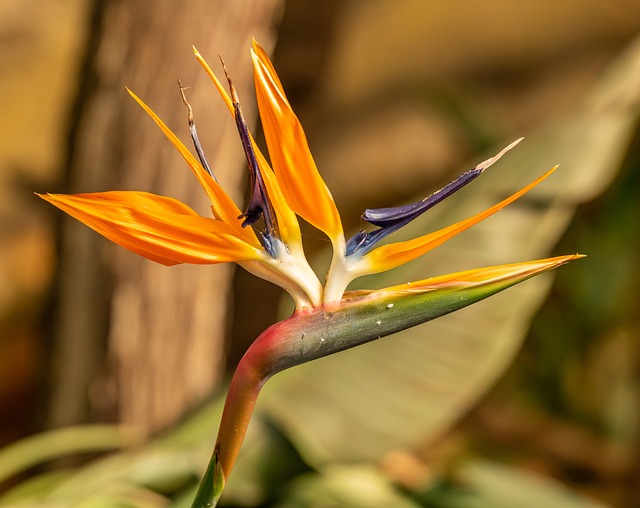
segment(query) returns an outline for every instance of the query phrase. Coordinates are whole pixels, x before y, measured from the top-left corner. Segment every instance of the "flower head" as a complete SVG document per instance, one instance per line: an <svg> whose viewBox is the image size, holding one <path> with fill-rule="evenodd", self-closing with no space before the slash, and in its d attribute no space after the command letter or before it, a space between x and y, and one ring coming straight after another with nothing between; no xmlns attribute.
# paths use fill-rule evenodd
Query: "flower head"
<svg viewBox="0 0 640 508"><path fill-rule="evenodd" d="M188 206L172 198L136 191L119 191L70 195L44 194L43 198L118 244L151 260L167 265L182 263L208 264L235 262L251 272L281 286L291 294L299 308L340 301L348 284L357 277L391 269L414 259L503 208L549 176L554 168L518 192L487 210L450 226L412 240L377 246L378 242L410 222L473 180L521 140L515 141L495 156L463 174L440 190L417 203L390 208L366 210L361 218L377 228L371 232L361 231L346 240L336 205L314 162L303 130L287 99L281 83L265 51L254 41L252 57L258 106L272 167L254 142L243 116L236 90L228 77L229 94L194 47L195 56L203 66L234 117L247 161L251 184L251 196L245 211L241 211L221 187L201 148L189 104L189 123L197 155L197 159L151 109L134 92L128 91L156 123L186 161L208 196L211 204L212 217L202 217ZM328 235L333 247L333 259L323 285L310 267L304 253L297 215Z"/></svg>
<svg viewBox="0 0 640 508"><path fill-rule="evenodd" d="M281 83L265 51L254 41L252 55L257 102L271 165L255 143L245 121L236 89L227 75L228 92L195 48L194 53L234 117L249 170L251 195L243 212L222 189L201 147L192 112L181 87L196 157L136 94L128 92L150 116L182 156L210 199L212 217L202 217L181 201L136 190L68 195L45 194L40 196L124 248L164 265L184 263L207 264L233 262L289 291L298 309L291 317L267 330L255 341L240 362L229 391L214 456L194 506L208 506L217 499L238 453L259 390L269 376L283 369L372 340L449 313L580 256L575 255L479 269L427 279L415 283L367 292L344 292L354 278L395 268L416 258L507 206L548 177L555 167L504 200L475 215L415 239L379 245L379 242L480 176L517 143L520 139L419 202L391 208L367 209L361 217L375 229L359 231L347 239L333 198L318 171L302 128L287 99ZM332 260L323 284L311 268L304 252L298 216L328 236L333 248Z"/></svg>

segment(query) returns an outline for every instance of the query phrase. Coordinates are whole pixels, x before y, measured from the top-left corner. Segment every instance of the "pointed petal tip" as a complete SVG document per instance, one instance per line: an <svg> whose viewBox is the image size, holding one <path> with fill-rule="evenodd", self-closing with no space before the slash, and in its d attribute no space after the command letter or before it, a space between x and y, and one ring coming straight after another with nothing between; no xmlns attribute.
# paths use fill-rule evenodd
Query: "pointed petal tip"
<svg viewBox="0 0 640 508"><path fill-rule="evenodd" d="M498 160L522 141L525 137L520 137L508 145L495 155L477 165L474 169L483 171L490 167L491 165L495 164Z"/></svg>
<svg viewBox="0 0 640 508"><path fill-rule="evenodd" d="M554 165L554 166L547 171L547 172L542 175L539 180L541 181L545 179L556 171L559 167L559 165Z"/></svg>
<svg viewBox="0 0 640 508"><path fill-rule="evenodd" d="M55 205L55 200L54 195L53 195L49 193L42 193L34 192L34 195L47 202Z"/></svg>
<svg viewBox="0 0 640 508"><path fill-rule="evenodd" d="M195 46L196 45L192 45L192 50L197 61L201 63L201 65L206 68L204 69L206 70L208 66L207 65L204 59L204 58Z"/></svg>
<svg viewBox="0 0 640 508"><path fill-rule="evenodd" d="M468 287L474 285L484 285L496 283L517 283L542 273L556 269L574 260L586 257L582 254L573 254L517 263L492 266L447 274L373 291L367 297L375 297L381 294L389 294L394 292L403 293L416 293L454 287Z"/></svg>
<svg viewBox="0 0 640 508"><path fill-rule="evenodd" d="M125 89L128 94L137 102L141 105L143 104L143 101L138 97L136 93L126 86L125 85Z"/></svg>
<svg viewBox="0 0 640 508"><path fill-rule="evenodd" d="M505 268L513 267L517 267L519 266L524 268L528 266L530 267L529 273L534 275L556 269L572 261L586 257L586 255L575 253L577 254L564 255L538 260L516 264L508 265L504 265ZM527 272L526 268L524 272Z"/></svg>
<svg viewBox="0 0 640 508"><path fill-rule="evenodd" d="M42 193L34 192L35 195L44 200L51 203L55 204L59 195L46 192L47 193Z"/></svg>
<svg viewBox="0 0 640 508"><path fill-rule="evenodd" d="M575 260L587 257L586 255L578 253L566 255L549 258L538 261L546 266L545 270L551 270Z"/></svg>
<svg viewBox="0 0 640 508"><path fill-rule="evenodd" d="M504 268L517 267L530 267L533 271L540 272L552 270L568 263L572 261L586 257L584 254L574 253L576 254L563 255L542 259L527 262L517 263L509 265L503 265Z"/></svg>

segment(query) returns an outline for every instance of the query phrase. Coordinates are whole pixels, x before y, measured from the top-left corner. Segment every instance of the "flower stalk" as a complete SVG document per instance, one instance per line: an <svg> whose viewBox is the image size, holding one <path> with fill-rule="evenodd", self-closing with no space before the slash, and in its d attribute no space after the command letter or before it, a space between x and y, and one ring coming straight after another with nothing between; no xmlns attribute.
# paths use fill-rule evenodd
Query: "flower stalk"
<svg viewBox="0 0 640 508"><path fill-rule="evenodd" d="M467 271L367 293L348 296L338 305L328 305L296 312L289 318L271 326L254 341L240 361L229 386L214 452L192 508L203 508L218 498L235 462L243 441L261 388L271 376L286 369L376 340L458 310L539 274L581 257L577 254L536 261Z"/></svg>

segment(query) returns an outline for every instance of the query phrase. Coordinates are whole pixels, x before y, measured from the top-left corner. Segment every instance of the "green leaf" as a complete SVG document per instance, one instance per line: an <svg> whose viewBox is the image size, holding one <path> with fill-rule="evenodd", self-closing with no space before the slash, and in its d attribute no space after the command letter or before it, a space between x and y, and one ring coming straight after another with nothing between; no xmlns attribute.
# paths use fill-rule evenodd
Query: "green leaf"
<svg viewBox="0 0 640 508"><path fill-rule="evenodd" d="M121 426L107 425L94 425L90 426L69 427L35 435L12 444L0 450L0 483L6 480L12 476L29 468L50 460L71 454L109 450L124 447L133 443L136 437L134 432Z"/></svg>
<svg viewBox="0 0 640 508"><path fill-rule="evenodd" d="M319 473L311 473L297 477L289 486L282 502L277 504L275 508L395 508L419 508L420 505L396 489L382 473L374 467L369 465L357 465L353 466L337 465L325 468Z"/></svg>
<svg viewBox="0 0 640 508"><path fill-rule="evenodd" d="M323 467L320 471L300 476L290 484L277 508L374 508L378 507L415 508L422 506L432 508L605 508L604 505L576 494L554 480L514 468L480 460L469 460L459 464L449 471L446 477L438 479L423 492L414 493L399 490L390 479L374 466L365 464L355 465L331 465Z"/></svg>
<svg viewBox="0 0 640 508"><path fill-rule="evenodd" d="M21 482L3 494L0 498L0 506L14 506L20 503L31 503L45 498L53 490L73 474L70 470L59 469L47 472Z"/></svg>
<svg viewBox="0 0 640 508"><path fill-rule="evenodd" d="M511 467L503 466L486 461L475 460L464 463L453 470L450 475L451 479L440 482L418 496L422 504L431 508L546 508L605 508L605 505L578 495L574 493L556 481Z"/></svg>
<svg viewBox="0 0 640 508"><path fill-rule="evenodd" d="M127 497L132 489L142 488L131 494L128 506L147 506L147 502L165 504L164 497L152 495L151 491L170 492L174 489L179 489L193 481L204 469L216 424L220 416L221 404L209 404L193 415L179 427L139 450L130 450L108 456L73 470L65 470L64 474L51 477L46 473L20 484L0 497L0 505L13 505L15 501L30 502L37 498L54 506L91 506L105 502L102 506L110 506L104 499L115 488L126 492L123 496ZM102 426L87 426L55 430L29 437L14 444L0 452L0 466L6 477L48 460L79 452L109 450L118 445L122 447L136 443L136 435L130 430L124 431L122 427Z"/></svg>

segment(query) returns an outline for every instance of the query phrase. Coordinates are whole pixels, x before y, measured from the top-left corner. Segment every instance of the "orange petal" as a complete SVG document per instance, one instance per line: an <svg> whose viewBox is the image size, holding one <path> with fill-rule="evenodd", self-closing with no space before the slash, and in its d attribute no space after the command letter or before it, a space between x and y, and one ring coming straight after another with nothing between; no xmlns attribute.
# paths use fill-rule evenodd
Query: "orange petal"
<svg viewBox="0 0 640 508"><path fill-rule="evenodd" d="M115 243L149 259L168 266L180 263L209 264L257 259L263 259L264 252L257 240L253 243L237 235L236 229L220 220L201 217L191 208L177 200L144 192L124 191L113 191L100 193L65 195L48 194L39 196L85 224Z"/></svg>
<svg viewBox="0 0 640 508"><path fill-rule="evenodd" d="M298 220L286 201L277 180L274 176L273 172L266 159L251 136L251 140L256 158L273 207L276 213L280 233L283 241L293 250L302 249L302 242ZM193 50L196 58L206 71L220 95L224 101L233 117L234 109L232 101L225 89L215 75L210 67L194 46Z"/></svg>
<svg viewBox="0 0 640 508"><path fill-rule="evenodd" d="M571 261L585 257L580 254L573 254L525 262L486 267L448 274L377 290L362 292L365 296L374 298L389 294L413 293L454 288L472 287L478 285L495 284L516 279L517 281L521 281L543 272L554 269Z"/></svg>
<svg viewBox="0 0 640 508"><path fill-rule="evenodd" d="M195 47L194 45L192 48L195 56L198 61L206 71L228 108L233 117L234 114L234 110L232 101L226 90L215 75L212 70L208 64Z"/></svg>
<svg viewBox="0 0 640 508"><path fill-rule="evenodd" d="M252 54L258 106L272 165L283 193L290 207L299 215L333 239L342 236L343 232L339 214L330 192L319 174L309 149L306 137L298 119L293 112L271 63L263 49L255 41Z"/></svg>
<svg viewBox="0 0 640 508"><path fill-rule="evenodd" d="M257 147L252 137L251 139L259 167L272 205L276 213L279 231L282 239L292 250L302 254L302 239L299 224L297 218L285 199L281 189L275 176L267 161Z"/></svg>
<svg viewBox="0 0 640 508"><path fill-rule="evenodd" d="M235 204L222 188L206 171L200 163L177 137L151 109L136 95L131 90L127 89L129 93L138 103L151 117L170 141L183 157L209 197L214 217L223 221L233 228L240 236L244 236L251 240L256 239L255 234L251 228L241 228L241 221L237 219L241 212Z"/></svg>
<svg viewBox="0 0 640 508"><path fill-rule="evenodd" d="M392 269L416 258L440 245L456 235L499 211L517 199L537 185L555 171L557 166L546 173L516 193L486 210L476 215L437 231L412 240L384 245L373 250L362 258L363 266L358 270L360 275L375 273Z"/></svg>

